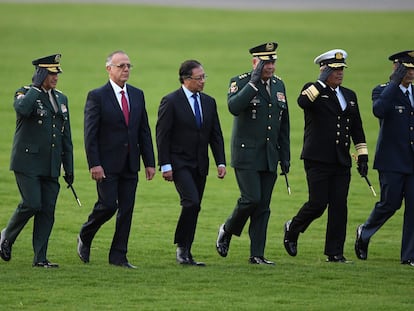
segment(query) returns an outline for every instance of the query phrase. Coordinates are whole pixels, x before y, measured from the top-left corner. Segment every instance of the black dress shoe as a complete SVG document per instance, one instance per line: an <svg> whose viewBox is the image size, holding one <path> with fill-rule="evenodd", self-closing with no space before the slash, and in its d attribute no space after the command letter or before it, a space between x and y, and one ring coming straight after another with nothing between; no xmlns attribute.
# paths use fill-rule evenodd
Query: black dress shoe
<svg viewBox="0 0 414 311"><path fill-rule="evenodd" d="M187 248L178 246L176 250L176 261L180 264L189 264L189 253Z"/></svg>
<svg viewBox="0 0 414 311"><path fill-rule="evenodd" d="M195 261L192 255L188 250L187 248L183 247L177 247L176 256L177 261L178 263L183 265L200 266L205 266L207 265L203 262L199 262Z"/></svg>
<svg viewBox="0 0 414 311"><path fill-rule="evenodd" d="M137 269L137 266L135 266L131 264L128 262L124 262L120 263L109 263L112 265L125 268L132 269Z"/></svg>
<svg viewBox="0 0 414 311"><path fill-rule="evenodd" d="M405 260L400 263L404 265L410 265L408 266L414 267L414 260Z"/></svg>
<svg viewBox="0 0 414 311"><path fill-rule="evenodd" d="M0 257L5 261L10 261L11 257L11 249L12 245L5 237L5 229L3 229L0 234Z"/></svg>
<svg viewBox="0 0 414 311"><path fill-rule="evenodd" d="M362 236L363 225L362 224L357 227L356 233L355 248L356 257L362 260L367 260L368 248L369 241L365 242L363 241L361 236Z"/></svg>
<svg viewBox="0 0 414 311"><path fill-rule="evenodd" d="M220 256L225 257L227 256L232 235L226 232L224 228L224 224L222 224L219 229L218 235L216 243L216 249Z"/></svg>
<svg viewBox="0 0 414 311"><path fill-rule="evenodd" d="M297 240L290 240L288 237L290 228L291 220L289 220L285 223L284 228L284 246L287 252L290 256L296 256L297 254Z"/></svg>
<svg viewBox="0 0 414 311"><path fill-rule="evenodd" d="M35 263L32 265L33 267L50 268L57 268L60 266L56 263L52 263L47 260L44 261Z"/></svg>
<svg viewBox="0 0 414 311"><path fill-rule="evenodd" d="M273 262L268 260L262 256L253 256L249 258L249 263L252 264L258 264L271 265L275 265L275 263Z"/></svg>
<svg viewBox="0 0 414 311"><path fill-rule="evenodd" d="M77 252L80 259L85 263L89 263L90 253L90 247L86 246L81 239L80 235L78 235L77 240Z"/></svg>
<svg viewBox="0 0 414 311"><path fill-rule="evenodd" d="M329 257L325 260L328 262L339 263L344 263L346 264L353 263L352 261L348 261L343 255L337 255L333 256L327 256Z"/></svg>

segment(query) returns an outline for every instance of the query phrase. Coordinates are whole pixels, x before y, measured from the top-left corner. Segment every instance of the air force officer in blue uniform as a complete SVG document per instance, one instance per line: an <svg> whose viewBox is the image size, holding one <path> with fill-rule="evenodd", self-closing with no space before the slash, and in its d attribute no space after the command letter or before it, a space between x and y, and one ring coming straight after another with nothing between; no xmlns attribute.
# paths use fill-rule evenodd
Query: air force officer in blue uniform
<svg viewBox="0 0 414 311"><path fill-rule="evenodd" d="M414 267L414 141L414 115L413 88L412 83L414 79L414 51L405 51L394 54L388 58L394 62L394 69L388 84L376 86L373 91L373 114L380 119L380 127L374 163L374 168L378 170L381 188L381 199L376 204L370 215L364 224L358 226L355 247L356 254L359 259L366 260L368 252L368 243L377 230L400 208L403 200L405 201L405 207L401 251L401 263Z"/></svg>

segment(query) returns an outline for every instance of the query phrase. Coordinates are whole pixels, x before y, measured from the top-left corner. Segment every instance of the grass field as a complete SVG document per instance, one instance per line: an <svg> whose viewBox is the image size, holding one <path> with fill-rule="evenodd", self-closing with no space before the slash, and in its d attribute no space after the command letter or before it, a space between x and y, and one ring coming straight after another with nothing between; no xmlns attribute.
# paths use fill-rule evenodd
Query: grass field
<svg viewBox="0 0 414 311"><path fill-rule="evenodd" d="M0 227L5 226L19 199L13 175L8 169L15 119L12 103L14 91L22 85L29 83L33 72L31 59L54 53L62 53L62 73L58 86L69 98L73 139L75 150L75 186L83 206L79 209L71 193L62 185L56 215L56 220L49 247L49 260L60 263L61 269L51 271L32 268L31 223L26 226L13 247L13 259L9 262L0 262L0 310L308 310L412 310L414 304L413 269L399 264L402 215L402 209L375 235L370 246L369 258L366 262L358 261L353 252L355 227L366 219L376 200L354 167L349 199L348 233L345 255L355 263L347 265L325 263L323 252L326 215L315 221L299 241L299 255L295 258L287 256L282 243L284 222L295 214L307 197L307 192L302 163L299 159L303 132L303 114L295 102L303 83L316 79L318 72L313 58L328 49L343 48L349 53L344 85L357 91L372 163L378 130L378 122L371 113L371 91L374 86L387 80L392 67L386 57L400 50L413 49L412 12L278 12L164 8L144 6L45 4L28 5L0 4L0 56L2 68L0 78ZM162 180L160 172L150 183L141 174L129 247L129 260L140 268L132 271L109 266L106 259L115 224L111 221L101 228L93 242L90 265L83 265L76 255L76 237L81 225L86 219L96 198L94 184L89 176L83 148L83 107L88 90L104 84L107 80L104 64L106 56L113 50L122 49L128 53L134 66L129 83L144 89L151 126L154 134L158 104L163 95L179 87L177 75L179 65L185 59L194 58L202 62L208 76L205 92L217 98L224 133L228 160L232 118L227 109L226 99L229 77L250 70L249 47L272 40L279 42L277 73L285 81L291 118L292 167L289 177L293 195L288 196L283 179L278 181L273 198L266 257L277 262L275 268L248 265L249 243L247 233L233 239L228 258L218 257L214 247L218 227L233 209L238 193L233 171L229 166L225 180L215 178L215 168L211 167L193 251L196 259L208 263L206 268L186 268L175 264L175 248L172 242L177 217L179 213L178 198L173 185ZM376 172L371 170L369 176L375 188L379 192Z"/></svg>

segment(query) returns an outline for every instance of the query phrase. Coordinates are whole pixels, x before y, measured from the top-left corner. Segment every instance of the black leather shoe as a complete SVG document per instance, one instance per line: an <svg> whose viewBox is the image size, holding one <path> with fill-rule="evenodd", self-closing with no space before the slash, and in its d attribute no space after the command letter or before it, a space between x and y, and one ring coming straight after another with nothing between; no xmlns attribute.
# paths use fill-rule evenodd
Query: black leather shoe
<svg viewBox="0 0 414 311"><path fill-rule="evenodd" d="M190 265L199 266L205 266L207 265L203 262L199 262L195 261L190 251L189 254L188 260Z"/></svg>
<svg viewBox="0 0 414 311"><path fill-rule="evenodd" d="M0 234L0 257L5 261L10 261L11 257L11 248L12 244L5 238L5 229L3 229Z"/></svg>
<svg viewBox="0 0 414 311"><path fill-rule="evenodd" d="M410 265L408 266L414 267L414 260L405 260L400 263L404 265Z"/></svg>
<svg viewBox="0 0 414 311"><path fill-rule="evenodd" d="M205 266L207 265L203 262L199 262L195 261L192 255L188 250L187 248L183 247L177 247L176 254L176 259L178 263L183 265L200 266Z"/></svg>
<svg viewBox="0 0 414 311"><path fill-rule="evenodd" d="M285 223L284 228L284 246L287 252L290 256L296 256L297 254L297 240L291 240L288 238L291 221L292 220L289 220Z"/></svg>
<svg viewBox="0 0 414 311"><path fill-rule="evenodd" d="M275 265L275 263L271 261L268 260L262 256L253 256L249 258L249 263L252 264L260 264L271 265Z"/></svg>
<svg viewBox="0 0 414 311"><path fill-rule="evenodd" d="M367 260L368 248L369 241L365 242L363 241L361 236L362 236L363 225L362 224L357 227L356 233L355 248L356 257L362 260Z"/></svg>
<svg viewBox="0 0 414 311"><path fill-rule="evenodd" d="M224 224L222 224L219 229L218 235L216 243L216 249L220 256L225 257L227 256L232 235L226 232L224 228Z"/></svg>
<svg viewBox="0 0 414 311"><path fill-rule="evenodd" d="M85 263L89 263L90 253L90 247L86 246L82 241L80 237L80 235L78 235L77 240L77 252L80 259Z"/></svg>
<svg viewBox="0 0 414 311"><path fill-rule="evenodd" d="M189 253L187 248L183 247L177 247L176 252L176 261L180 264L189 264Z"/></svg>
<svg viewBox="0 0 414 311"><path fill-rule="evenodd" d="M32 266L34 267L49 268L57 268L60 266L56 263L52 263L47 260L44 260L46 261L34 263Z"/></svg>
<svg viewBox="0 0 414 311"><path fill-rule="evenodd" d="M329 257L325 260L328 262L339 263L344 263L346 264L353 263L352 261L348 261L343 255L337 255L333 256L327 256Z"/></svg>
<svg viewBox="0 0 414 311"><path fill-rule="evenodd" d="M121 263L109 263L112 265L125 268L132 269L137 269L137 266L135 266L128 262L123 262Z"/></svg>

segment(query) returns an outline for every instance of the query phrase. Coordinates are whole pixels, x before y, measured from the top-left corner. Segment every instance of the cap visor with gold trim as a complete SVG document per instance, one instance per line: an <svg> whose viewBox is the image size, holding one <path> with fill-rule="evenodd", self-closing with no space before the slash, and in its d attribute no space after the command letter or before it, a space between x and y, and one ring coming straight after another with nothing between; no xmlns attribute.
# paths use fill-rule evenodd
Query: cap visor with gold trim
<svg viewBox="0 0 414 311"><path fill-rule="evenodd" d="M279 45L275 42L271 42L263 44L257 46L250 49L249 50L253 57L257 57L262 60L265 61L273 61L277 59L276 50L277 46Z"/></svg>
<svg viewBox="0 0 414 311"><path fill-rule="evenodd" d="M54 73L59 73L63 72L60 66L60 64L61 54L54 54L52 55L33 60L32 64L37 67L46 68L49 72Z"/></svg>
<svg viewBox="0 0 414 311"><path fill-rule="evenodd" d="M345 61L347 57L347 52L341 49L335 49L328 51L318 56L314 59L314 63L319 65L322 66L326 65L329 67L333 68L337 68L348 67Z"/></svg>
<svg viewBox="0 0 414 311"><path fill-rule="evenodd" d="M389 59L390 60L396 63L397 62L402 63L405 67L410 68L414 68L414 52L413 50L409 50L407 51L399 52L390 56Z"/></svg>

